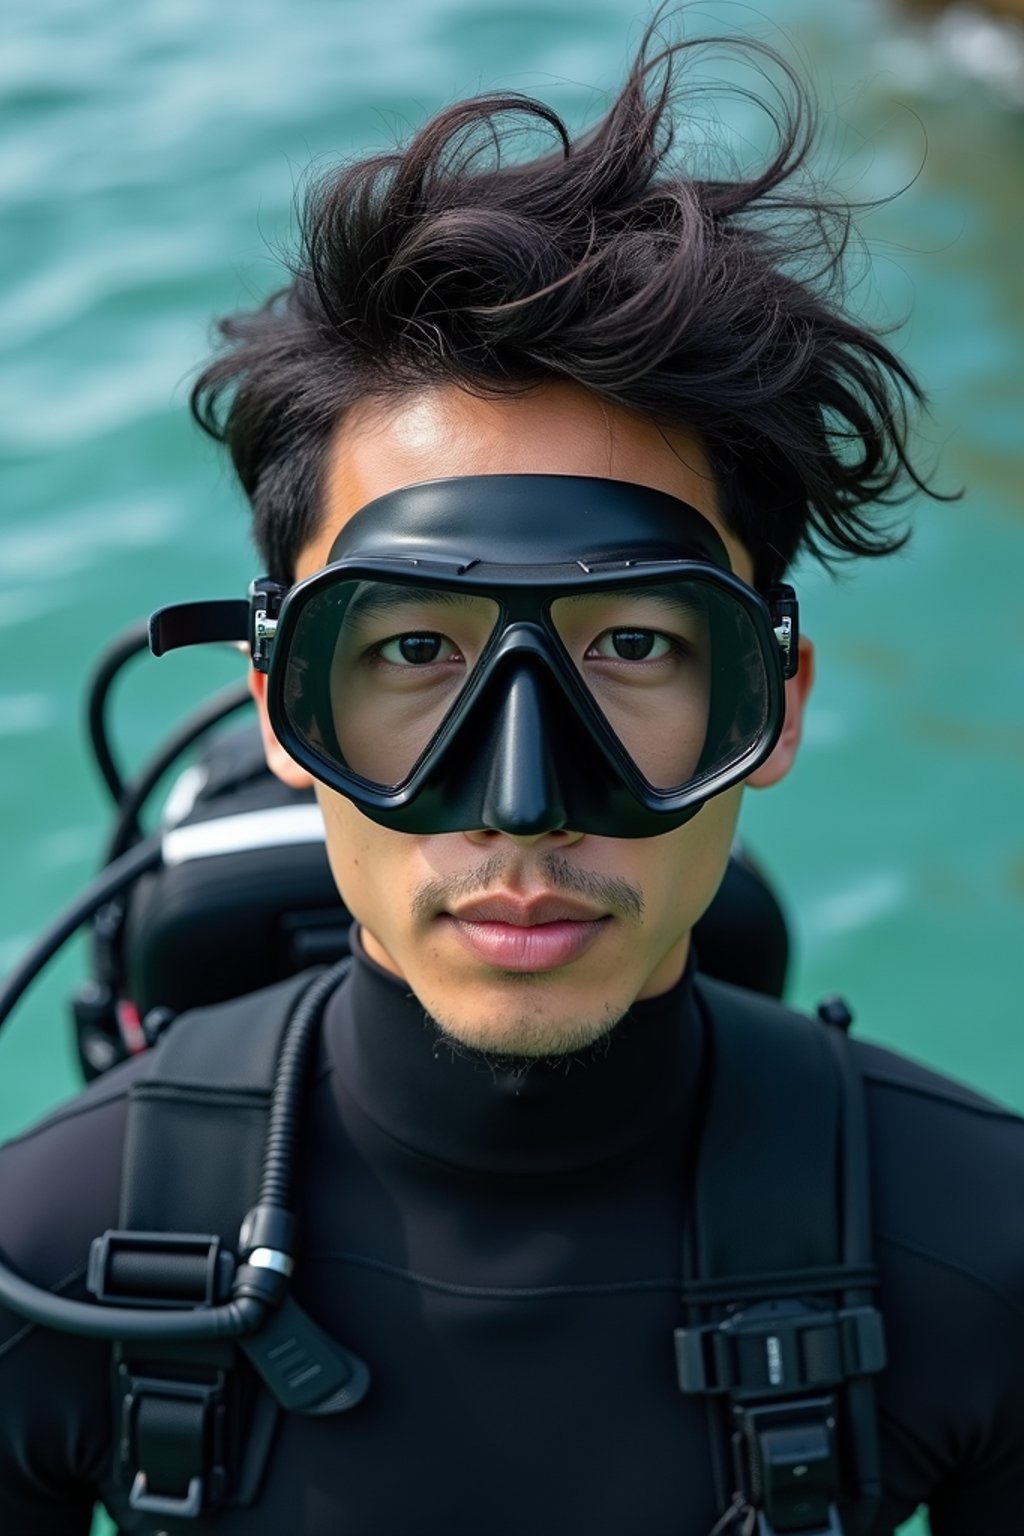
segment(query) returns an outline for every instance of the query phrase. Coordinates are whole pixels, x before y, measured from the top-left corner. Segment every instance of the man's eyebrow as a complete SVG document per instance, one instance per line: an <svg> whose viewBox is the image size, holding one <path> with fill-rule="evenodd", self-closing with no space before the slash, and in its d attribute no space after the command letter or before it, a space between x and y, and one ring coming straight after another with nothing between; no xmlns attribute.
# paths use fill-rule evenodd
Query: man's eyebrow
<svg viewBox="0 0 1024 1536"><path fill-rule="evenodd" d="M569 594L555 601L572 603L601 601L610 598L639 598L658 603L677 612L681 610L702 617L706 616L707 608L705 602L690 584L676 586L659 584L628 586L598 590L581 591Z"/></svg>
<svg viewBox="0 0 1024 1536"><path fill-rule="evenodd" d="M458 606L477 605L482 601L479 594L463 593L445 589L435 589L384 583L360 583L347 607L346 617L364 618L410 606ZM497 606L493 599L482 599Z"/></svg>

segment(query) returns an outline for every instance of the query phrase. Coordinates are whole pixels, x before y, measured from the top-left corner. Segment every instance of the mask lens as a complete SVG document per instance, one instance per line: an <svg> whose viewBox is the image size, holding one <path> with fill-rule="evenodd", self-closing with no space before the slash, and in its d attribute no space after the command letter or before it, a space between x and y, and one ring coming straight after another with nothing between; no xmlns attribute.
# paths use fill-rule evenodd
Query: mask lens
<svg viewBox="0 0 1024 1536"><path fill-rule="evenodd" d="M769 692L765 665L753 620L736 596L708 582L694 580L586 593L555 599L550 608L552 622L591 696L636 767L653 788L670 792L717 772L744 755L765 730Z"/></svg>
<svg viewBox="0 0 1024 1536"><path fill-rule="evenodd" d="M402 782L440 729L466 685L498 621L499 606L493 599L443 590L373 581L348 581L321 590L305 603L290 641L284 691L285 709L292 727L317 752L335 760L374 785L391 789Z"/></svg>

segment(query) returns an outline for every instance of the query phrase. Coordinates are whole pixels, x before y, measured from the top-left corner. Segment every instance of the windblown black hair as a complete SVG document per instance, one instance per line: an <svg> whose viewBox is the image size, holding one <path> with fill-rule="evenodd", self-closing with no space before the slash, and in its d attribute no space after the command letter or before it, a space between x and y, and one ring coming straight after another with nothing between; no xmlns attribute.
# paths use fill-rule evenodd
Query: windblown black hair
<svg viewBox="0 0 1024 1536"><path fill-rule="evenodd" d="M851 209L816 195L805 174L816 134L809 94L786 62L759 42L731 43L781 72L784 89L770 106L778 147L758 173L719 179L687 168L677 143L688 97L676 80L694 41L659 44L658 19L648 28L623 90L599 127L574 140L554 110L515 93L480 96L442 110L402 149L345 166L321 179L304 203L301 250L290 283L258 308L223 319L219 328L227 346L199 377L191 401L199 424L226 444L253 508L255 540L272 577L291 580L297 554L318 528L320 482L329 436L346 411L368 396L394 397L430 384L453 383L484 395L521 389L550 378L569 379L660 424L683 423L699 431L715 471L722 517L752 553L759 586L778 578L802 547L821 557L889 554L906 540L884 509L925 485L908 457L908 406L924 399L913 375L881 338L843 313L844 259L852 227ZM557 152L517 159L524 127L554 135Z"/></svg>

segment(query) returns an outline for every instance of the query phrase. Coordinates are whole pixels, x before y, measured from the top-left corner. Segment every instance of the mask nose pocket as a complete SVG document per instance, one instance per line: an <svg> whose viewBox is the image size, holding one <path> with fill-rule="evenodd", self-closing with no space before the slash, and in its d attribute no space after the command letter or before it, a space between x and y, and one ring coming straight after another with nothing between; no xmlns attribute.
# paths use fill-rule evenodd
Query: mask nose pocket
<svg viewBox="0 0 1024 1536"><path fill-rule="evenodd" d="M550 743L551 726L555 718L550 703L545 708L545 685L531 667L519 666L511 678L482 756L489 768L481 810L484 825L511 834L534 835L566 826L566 813Z"/></svg>

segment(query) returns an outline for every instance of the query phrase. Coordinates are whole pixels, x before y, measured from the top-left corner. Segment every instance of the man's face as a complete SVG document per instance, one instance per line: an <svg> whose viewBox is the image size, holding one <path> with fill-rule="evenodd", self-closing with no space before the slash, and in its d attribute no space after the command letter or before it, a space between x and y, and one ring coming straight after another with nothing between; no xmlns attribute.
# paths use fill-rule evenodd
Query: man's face
<svg viewBox="0 0 1024 1536"><path fill-rule="evenodd" d="M317 783L331 866L343 899L359 924L370 958L402 977L450 1037L477 1049L532 1057L578 1051L608 1031L635 1001L668 990L684 970L692 927L718 890L733 838L741 791L733 788L711 800L685 826L652 838L624 839L557 829L525 837L486 829L418 836L380 827L341 795ZM393 402L364 403L336 433L325 478L322 524L296 565L300 579L322 568L339 531L358 509L377 497L416 482L451 476L537 473L597 476L644 484L688 502L712 521L726 544L735 574L750 583L752 559L718 517L711 474L696 437L678 429L666 431L571 384L549 384L521 396L482 401L448 385ZM768 783L788 768L786 738L794 735L791 697L783 744L754 778ZM293 784L306 778L270 738L270 765Z"/></svg>

